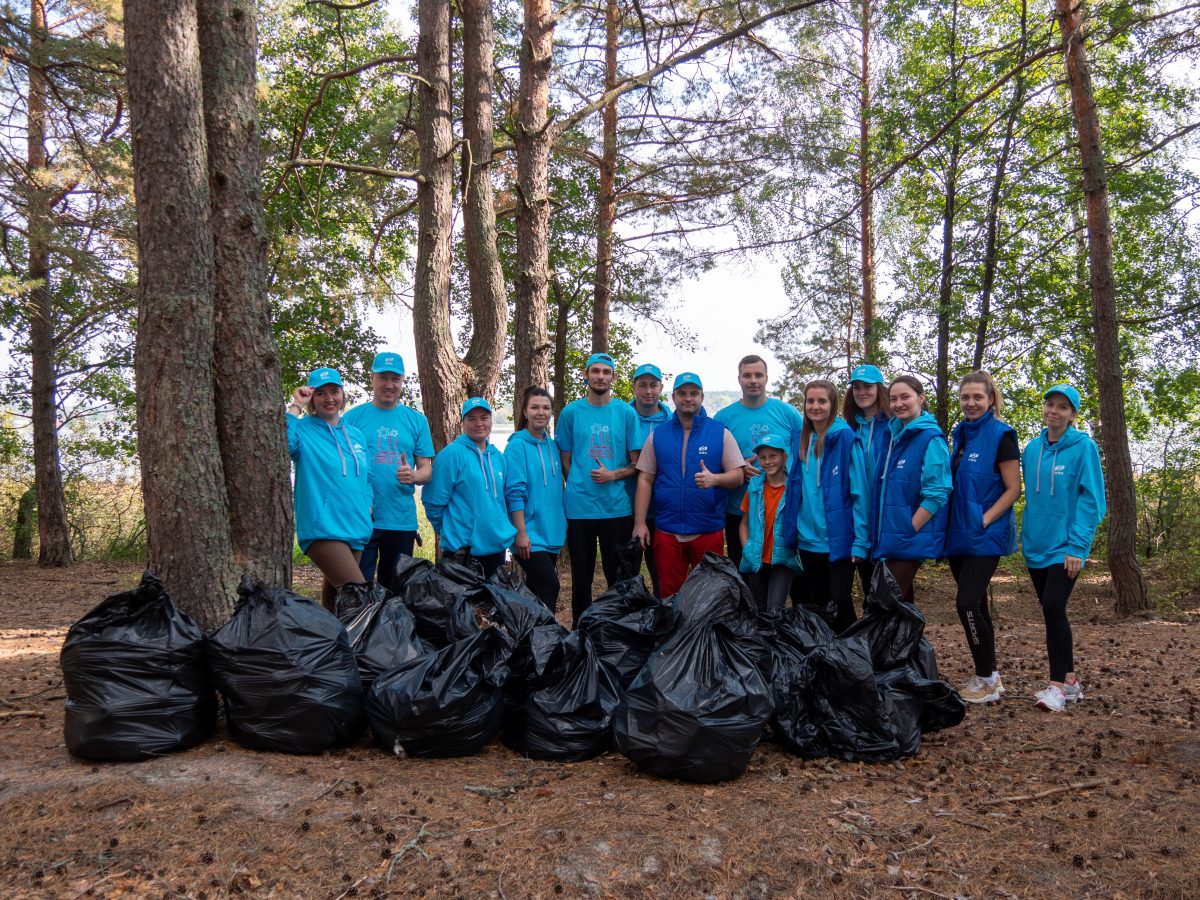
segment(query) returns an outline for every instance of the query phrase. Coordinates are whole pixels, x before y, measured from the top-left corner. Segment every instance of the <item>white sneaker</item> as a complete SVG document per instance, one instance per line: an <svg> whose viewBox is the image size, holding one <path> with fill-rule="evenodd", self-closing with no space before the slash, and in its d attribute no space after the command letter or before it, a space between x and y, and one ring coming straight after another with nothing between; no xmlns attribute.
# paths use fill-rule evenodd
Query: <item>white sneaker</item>
<svg viewBox="0 0 1200 900"><path fill-rule="evenodd" d="M1063 710L1067 702L1067 699L1062 690L1057 686L1052 684L1035 694L1036 704L1038 707L1051 712Z"/></svg>
<svg viewBox="0 0 1200 900"><path fill-rule="evenodd" d="M998 702L1005 690L1000 679L996 679L995 683L991 683L986 679L977 675L973 675L962 684L958 689L959 694L965 702L980 704L994 702Z"/></svg>
<svg viewBox="0 0 1200 900"><path fill-rule="evenodd" d="M1077 680L1074 684L1064 684L1061 690L1067 703L1072 703L1077 702L1085 697L1084 696L1081 683Z"/></svg>

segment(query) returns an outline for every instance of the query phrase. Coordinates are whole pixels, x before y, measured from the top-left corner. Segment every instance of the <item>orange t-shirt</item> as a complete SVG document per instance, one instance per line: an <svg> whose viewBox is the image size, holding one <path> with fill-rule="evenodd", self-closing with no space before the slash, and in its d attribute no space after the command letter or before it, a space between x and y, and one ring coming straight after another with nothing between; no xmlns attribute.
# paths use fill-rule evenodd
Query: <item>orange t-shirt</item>
<svg viewBox="0 0 1200 900"><path fill-rule="evenodd" d="M762 562L768 564L772 561L773 551L774 526L777 510L785 488L787 484L772 485L768 482L764 484L763 501L765 507L763 548L761 558ZM750 496L748 492L742 499L741 508L743 515L749 514L749 504Z"/></svg>

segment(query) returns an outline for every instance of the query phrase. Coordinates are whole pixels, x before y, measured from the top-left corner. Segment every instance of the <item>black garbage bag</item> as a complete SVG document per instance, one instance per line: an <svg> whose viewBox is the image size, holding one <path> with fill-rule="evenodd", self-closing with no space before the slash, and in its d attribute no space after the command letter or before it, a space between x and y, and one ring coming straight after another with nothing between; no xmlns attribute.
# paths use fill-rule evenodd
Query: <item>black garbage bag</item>
<svg viewBox="0 0 1200 900"><path fill-rule="evenodd" d="M389 595L386 589L378 583L347 583L337 590L334 602L334 613L339 620L348 625L352 621L367 607L384 599Z"/></svg>
<svg viewBox="0 0 1200 900"><path fill-rule="evenodd" d="M88 760L141 760L199 745L213 733L216 720L216 698L207 670L204 633L192 619L177 609L159 580L147 571L136 589L110 596L70 627L59 657L67 696L63 735L70 754Z"/></svg>
<svg viewBox="0 0 1200 900"><path fill-rule="evenodd" d="M577 631L587 637L597 655L613 672L624 687L633 680L654 648L675 630L679 615L676 609L652 596L640 575L619 582L595 600L585 611L576 624Z"/></svg>
<svg viewBox="0 0 1200 900"><path fill-rule="evenodd" d="M240 600L231 619L209 638L209 661L214 683L222 695L231 736L242 745L253 749L312 755L356 739L364 729L363 696L360 675L345 627L336 617L308 598L244 578L239 590Z"/></svg>
<svg viewBox="0 0 1200 900"><path fill-rule="evenodd" d="M717 617L744 639L743 649L751 655L755 664L763 675L769 679L774 663L771 641L776 629L775 619L760 612L749 588L730 559L708 552L688 576L680 590L668 603L679 613L678 628L686 628L691 621L711 621Z"/></svg>
<svg viewBox="0 0 1200 900"><path fill-rule="evenodd" d="M644 551L641 541L637 538L632 538L617 548L617 563L615 571L615 583L634 578L641 578L641 573Z"/></svg>
<svg viewBox="0 0 1200 900"><path fill-rule="evenodd" d="M869 647L866 640L841 638L815 648L806 661L808 711L828 754L848 760L883 761L897 758L902 752L896 739L887 701L877 683L871 660Z"/></svg>
<svg viewBox="0 0 1200 900"><path fill-rule="evenodd" d="M620 697L620 687L614 676L599 659L590 643L582 634L544 626L534 629L529 638L531 672L525 677L530 691L522 701L508 704L501 739L508 747L532 759L571 761L593 758L611 747L611 719Z"/></svg>
<svg viewBox="0 0 1200 900"><path fill-rule="evenodd" d="M404 663L376 679L365 703L376 745L397 755L436 758L471 755L480 751L501 729L504 711L503 686L508 673L506 663L511 647L501 629L488 628L448 646Z"/></svg>
<svg viewBox="0 0 1200 900"><path fill-rule="evenodd" d="M868 642L876 671L882 671L910 664L919 650L925 627L925 619L914 604L903 601L897 582L885 565L881 563L876 565L869 590L865 598L863 616L843 632L843 637L863 636Z"/></svg>
<svg viewBox="0 0 1200 900"><path fill-rule="evenodd" d="M346 624L347 633L356 659L364 692L368 692L376 678L406 662L428 653L429 649L416 633L415 619L400 597L391 596L376 601L361 609L355 617Z"/></svg>
<svg viewBox="0 0 1200 900"><path fill-rule="evenodd" d="M397 578L403 582L397 591L416 620L417 634L433 648L439 649L476 634L480 630L469 595L481 590L485 583L482 566L475 559L446 555L434 565L421 567L402 577L399 564Z"/></svg>
<svg viewBox="0 0 1200 900"><path fill-rule="evenodd" d="M772 672L784 671L790 666L804 660L813 649L834 639L835 635L823 618L807 608L793 606L785 609L775 618L773 630L767 635L773 654Z"/></svg>
<svg viewBox="0 0 1200 900"><path fill-rule="evenodd" d="M433 563L426 559L399 554L397 558L390 586L390 590L395 594L401 594L405 585L413 578L427 571L433 567Z"/></svg>
<svg viewBox="0 0 1200 900"><path fill-rule="evenodd" d="M919 751L921 734L959 725L965 717L965 703L957 692L944 681L924 678L914 666L904 666L877 675L876 679L881 691L889 703L892 711L890 717L895 735L903 753L911 755Z"/></svg>
<svg viewBox="0 0 1200 900"><path fill-rule="evenodd" d="M699 782L716 782L739 777L745 770L773 711L770 690L758 660L770 658L769 648L761 636L745 628L744 606L754 611L751 598L729 561L709 553L689 576L676 599L683 621L675 634L654 650L628 689L614 716L613 730L616 747L640 768L664 776Z"/></svg>

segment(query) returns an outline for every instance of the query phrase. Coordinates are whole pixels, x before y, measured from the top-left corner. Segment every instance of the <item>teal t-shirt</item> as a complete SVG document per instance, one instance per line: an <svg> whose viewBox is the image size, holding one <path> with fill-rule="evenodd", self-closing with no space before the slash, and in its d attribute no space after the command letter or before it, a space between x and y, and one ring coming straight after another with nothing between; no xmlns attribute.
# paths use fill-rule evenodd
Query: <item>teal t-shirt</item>
<svg viewBox="0 0 1200 900"><path fill-rule="evenodd" d="M768 398L764 405L751 409L739 402L723 408L716 413L715 420L725 425L733 435L745 459L751 456L765 434L782 434L790 448L802 429L803 417L797 409L776 398ZM726 492L726 511L728 515L741 516L741 503L746 491L744 486Z"/></svg>
<svg viewBox="0 0 1200 900"><path fill-rule="evenodd" d="M590 472L600 466L612 470L628 465L630 451L640 451L638 418L632 406L614 397L607 405L597 407L582 398L567 405L559 415L555 429L556 441L560 451L572 454L571 465L564 491L565 514L568 519L607 519L632 515L632 504L624 480L617 480L602 484L593 483Z"/></svg>
<svg viewBox="0 0 1200 900"><path fill-rule="evenodd" d="M797 515L797 545L798 549L814 553L830 553L826 515L822 489L820 482L820 461L816 455L816 436L813 435L810 440L807 460L797 460L794 465L801 465L802 485L802 492Z"/></svg>
<svg viewBox="0 0 1200 900"><path fill-rule="evenodd" d="M343 417L345 422L361 431L366 441L367 456L372 470L374 498L372 513L374 528L386 530L416 531L418 526L414 486L397 482L396 471L403 453L408 464L415 468L417 457L434 457L434 449L428 422L422 414L402 404L386 411L367 402L348 410Z"/></svg>

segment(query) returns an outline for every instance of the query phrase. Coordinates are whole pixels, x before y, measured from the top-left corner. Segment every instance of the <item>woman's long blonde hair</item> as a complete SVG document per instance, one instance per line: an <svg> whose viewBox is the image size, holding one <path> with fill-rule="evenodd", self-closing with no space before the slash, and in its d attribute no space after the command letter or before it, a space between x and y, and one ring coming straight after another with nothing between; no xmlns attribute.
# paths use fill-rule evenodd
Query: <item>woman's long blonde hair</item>
<svg viewBox="0 0 1200 900"><path fill-rule="evenodd" d="M808 392L813 389L822 389L826 391L830 402L830 425L837 414L839 395L837 385L831 381L823 379L817 379L806 384L803 394L805 401L805 410ZM805 411L803 417L803 423L800 440L799 454L802 460L807 461L808 448L811 437L815 431L815 427ZM825 436L823 433L818 439L816 447L816 454L819 459L822 455Z"/></svg>

